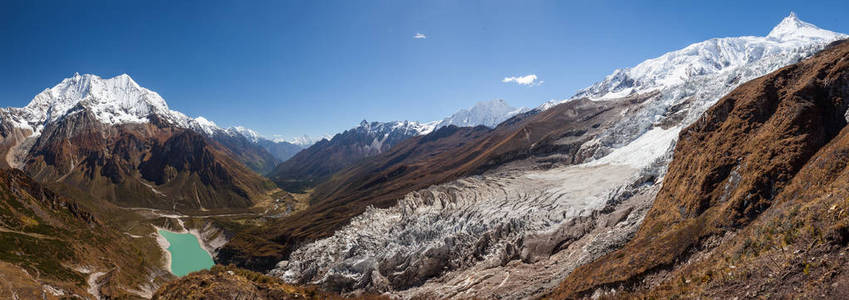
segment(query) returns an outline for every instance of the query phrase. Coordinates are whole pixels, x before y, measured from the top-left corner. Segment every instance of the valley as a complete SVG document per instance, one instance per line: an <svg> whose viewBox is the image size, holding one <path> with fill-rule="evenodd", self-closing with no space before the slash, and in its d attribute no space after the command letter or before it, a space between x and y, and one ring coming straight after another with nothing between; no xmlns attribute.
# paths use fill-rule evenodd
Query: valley
<svg viewBox="0 0 849 300"><path fill-rule="evenodd" d="M849 155L849 35L819 28L791 13L765 35L711 38L619 70L562 100L538 101L536 108L514 107L501 99L482 101L435 121L365 121L327 138L281 139L238 125L225 128L202 116L192 117L171 108L159 93L141 86L126 73L109 78L77 73L38 93L26 106L0 108L0 299L419 299L846 298L849 233L846 159ZM500 83L530 88L544 84L534 75L505 77Z"/></svg>

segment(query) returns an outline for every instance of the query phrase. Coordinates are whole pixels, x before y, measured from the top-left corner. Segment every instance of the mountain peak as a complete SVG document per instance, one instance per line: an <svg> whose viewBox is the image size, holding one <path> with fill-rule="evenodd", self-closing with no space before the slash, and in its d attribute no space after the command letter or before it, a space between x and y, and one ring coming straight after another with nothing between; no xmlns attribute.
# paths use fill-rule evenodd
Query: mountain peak
<svg viewBox="0 0 849 300"><path fill-rule="evenodd" d="M500 123L516 114L521 113L528 109L522 108L517 109L511 106L503 99L493 99L495 100L477 102L471 109L463 109L440 121L436 128L452 125L460 127L471 127L481 125L493 128Z"/></svg>
<svg viewBox="0 0 849 300"><path fill-rule="evenodd" d="M812 24L801 21L796 14L796 13L791 11L789 15L783 19L780 23L773 28L768 36L773 36L773 33L792 32L804 27L807 25L817 28Z"/></svg>
<svg viewBox="0 0 849 300"><path fill-rule="evenodd" d="M795 12L790 12L790 14L771 30L767 37L783 41L787 40L800 39L810 40L811 39L835 39L841 34L822 29L810 23L805 22L799 19Z"/></svg>
<svg viewBox="0 0 849 300"><path fill-rule="evenodd" d="M809 56L814 49L820 49L831 42L849 37L844 34L822 29L812 24L800 20L796 14L791 12L765 37L751 36L716 38L692 44L684 48L666 53L658 57L646 60L631 68L618 69L601 81L579 91L572 99L585 98L596 100L615 99L647 93L681 85L706 76L720 76L726 72L737 68L770 66L775 67L780 60L782 66L790 62L784 59L797 55ZM549 103L540 108L549 107L554 103Z"/></svg>
<svg viewBox="0 0 849 300"><path fill-rule="evenodd" d="M306 135L302 135L301 137L297 137L289 139L281 138L279 137L272 140L275 142L285 142L300 146L301 147L306 148L322 140L330 140L333 136L324 135L326 136L313 137Z"/></svg>
<svg viewBox="0 0 849 300"><path fill-rule="evenodd" d="M70 77L64 79L54 87L46 89L34 97L28 105L23 108L15 109L19 115L18 119L21 126L30 127L35 134L48 123L58 120L70 112L76 107L81 107L91 111L100 122L108 125L130 123L142 123L147 122L150 115L156 114L174 122L179 122L186 118L182 114L169 110L165 100L155 92L139 86L128 74L122 74L111 78L105 79L93 74L81 74L76 72Z"/></svg>

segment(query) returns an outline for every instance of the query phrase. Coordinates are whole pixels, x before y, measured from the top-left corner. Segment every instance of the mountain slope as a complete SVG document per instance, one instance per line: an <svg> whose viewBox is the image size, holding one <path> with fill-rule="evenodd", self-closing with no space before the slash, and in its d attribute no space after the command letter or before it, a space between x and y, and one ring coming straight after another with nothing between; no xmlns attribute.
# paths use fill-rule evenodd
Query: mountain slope
<svg viewBox="0 0 849 300"><path fill-rule="evenodd" d="M272 170L280 163L287 160L303 149L301 146L284 141L271 140L260 135L256 132L252 130L241 126L237 126L225 129L219 127L213 122L207 120L202 117L199 117L194 120L200 120L206 125L202 127L193 127L192 129L201 133L214 140L226 148L232 153L236 155L235 158L259 174L267 174Z"/></svg>
<svg viewBox="0 0 849 300"><path fill-rule="evenodd" d="M150 124L133 124L114 126L104 126L96 122L90 112L83 112L47 126L33 148L23 169L39 180L66 184L98 197L124 206L184 210L199 210L219 208L249 208L255 199L265 196L265 192L269 187L265 180L231 158L233 156L201 135L189 130L156 127Z"/></svg>
<svg viewBox="0 0 849 300"><path fill-rule="evenodd" d="M368 122L364 120L359 126L336 135L331 140L322 140L295 155L290 159L277 166L269 175L272 180L285 190L292 192L302 191L326 180L329 176L338 171L352 165L365 158L385 152L398 143L406 139L432 130L432 126L415 122L404 121L388 122Z"/></svg>
<svg viewBox="0 0 849 300"><path fill-rule="evenodd" d="M725 275L682 287L673 283L697 275L733 273L761 286L761 291L772 290L784 295L798 295L799 288L813 296L832 289L833 279L845 282L846 278L821 278L811 276L809 280L825 280L812 285L804 279L813 270L818 273L833 272L841 268L827 261L828 255L845 247L841 218L830 218L844 213L845 198L832 194L846 185L839 178L845 177L846 115L849 104L849 62L849 44L843 42L805 61L743 85L717 103L696 123L683 131L675 150L675 156L660 192L636 237L623 248L576 270L561 286L561 296L587 295L599 289L632 292L644 292L662 284L655 292L659 294L689 292L694 296L717 296L744 289ZM790 263L794 257L803 257L820 263L799 268ZM777 282L766 278L777 275L797 278L792 287L784 280ZM728 272L729 266L738 264L742 270ZM662 270L666 275L648 280ZM691 261L697 265L692 267L686 266ZM695 262L691 257L703 257ZM797 252L782 253L793 249Z"/></svg>
<svg viewBox="0 0 849 300"><path fill-rule="evenodd" d="M0 254L0 275L5 281L0 296L5 299L33 299L45 297L56 298L80 296L86 298L98 295L107 297L128 298L149 297L144 290L151 290L171 279L171 275L157 264L162 253L152 239L136 239L115 231L111 225L103 224L92 214L76 202L63 197L37 183L18 170L0 170Z"/></svg>

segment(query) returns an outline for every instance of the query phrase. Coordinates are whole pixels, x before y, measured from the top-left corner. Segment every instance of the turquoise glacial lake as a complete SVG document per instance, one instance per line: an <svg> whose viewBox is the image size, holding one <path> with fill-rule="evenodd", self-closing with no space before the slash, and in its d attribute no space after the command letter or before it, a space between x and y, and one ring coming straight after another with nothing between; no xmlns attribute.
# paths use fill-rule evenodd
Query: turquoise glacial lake
<svg viewBox="0 0 849 300"><path fill-rule="evenodd" d="M194 235L187 233L176 233L164 230L157 231L167 240L170 245L167 249L171 255L171 270L174 275L182 277L192 272L211 268L214 264L210 255L200 245L200 243Z"/></svg>

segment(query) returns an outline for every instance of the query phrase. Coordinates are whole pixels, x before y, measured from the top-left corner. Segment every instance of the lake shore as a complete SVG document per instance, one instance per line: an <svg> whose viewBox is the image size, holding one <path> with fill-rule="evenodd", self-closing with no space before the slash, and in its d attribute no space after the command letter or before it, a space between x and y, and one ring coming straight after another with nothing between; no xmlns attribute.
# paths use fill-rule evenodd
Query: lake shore
<svg viewBox="0 0 849 300"><path fill-rule="evenodd" d="M155 231L157 244L158 244L165 254L165 269L173 274L171 267L172 260L171 253L168 249L170 247L170 243L160 232L160 230L167 230L163 228L153 225Z"/></svg>

